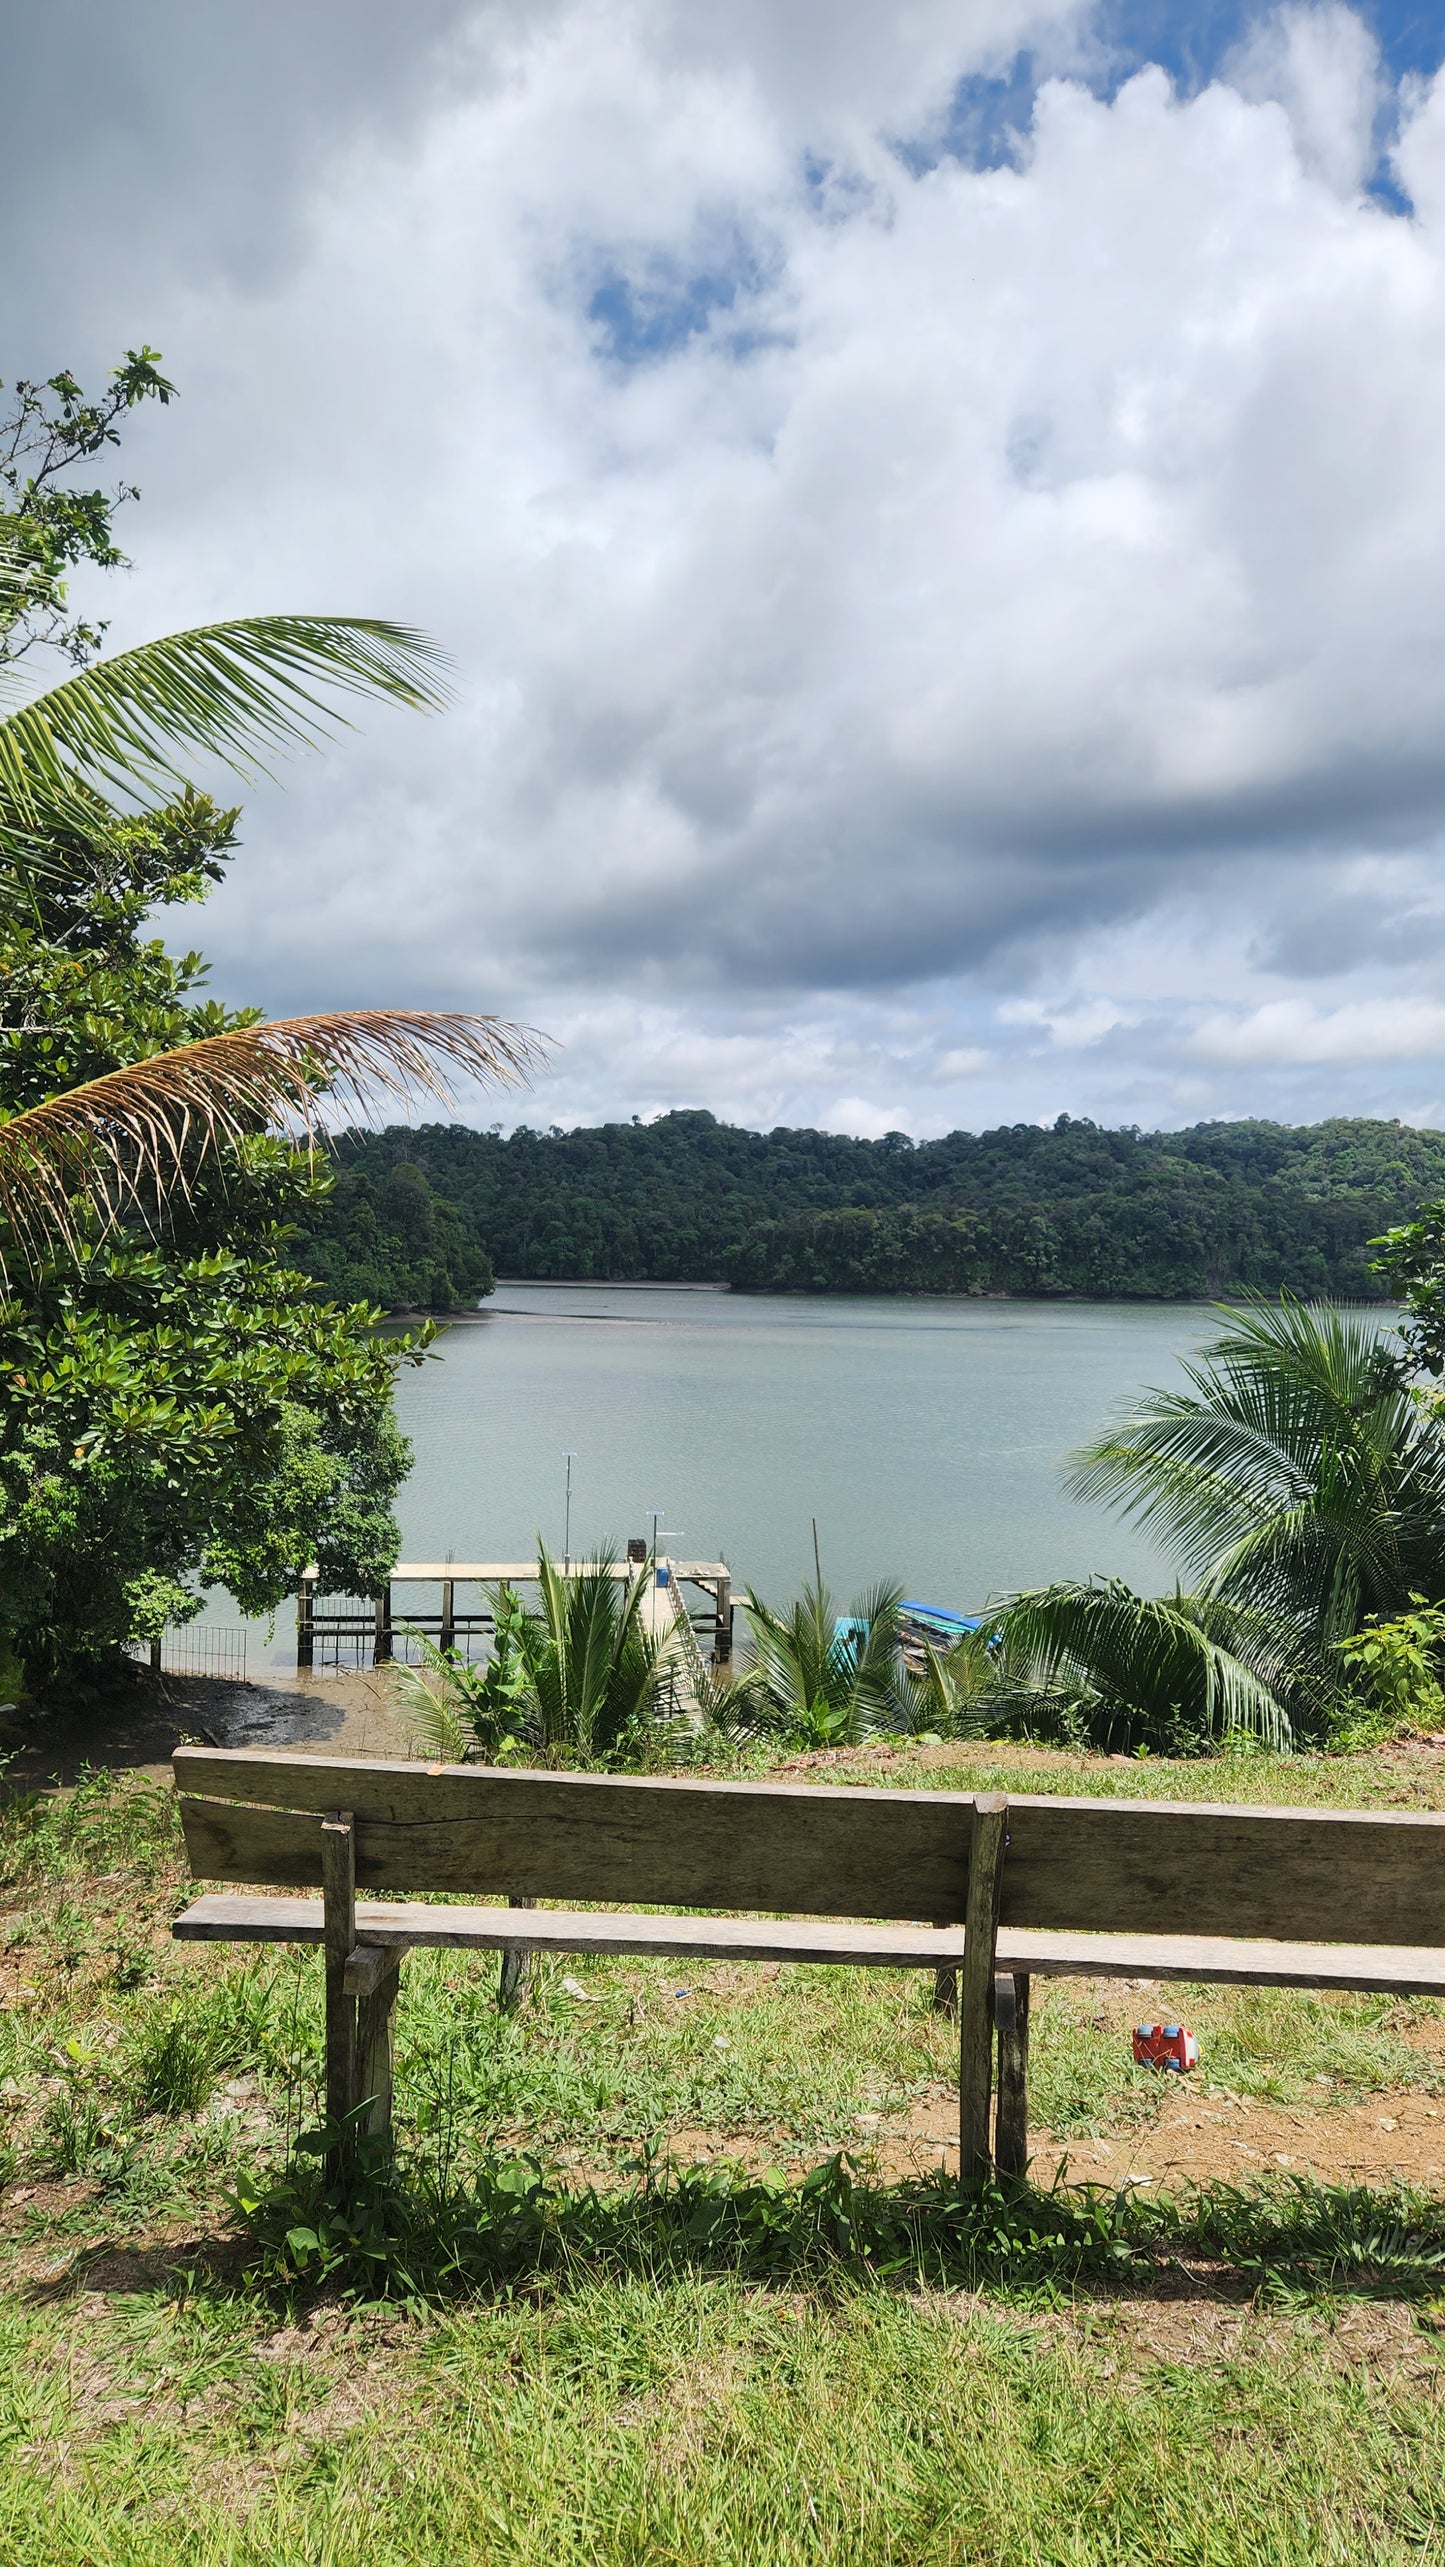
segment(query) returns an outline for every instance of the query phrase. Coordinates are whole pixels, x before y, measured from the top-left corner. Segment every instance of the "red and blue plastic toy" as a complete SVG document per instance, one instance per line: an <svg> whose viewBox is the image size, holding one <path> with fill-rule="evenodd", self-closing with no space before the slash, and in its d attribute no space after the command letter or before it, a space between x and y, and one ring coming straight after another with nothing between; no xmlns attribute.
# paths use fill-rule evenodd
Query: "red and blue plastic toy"
<svg viewBox="0 0 1445 2567"><path fill-rule="evenodd" d="M1133 2035L1133 2055L1136 2062L1156 2066L1175 2073L1183 2073L1197 2066L1198 2053L1196 2037L1180 2024L1138 2024Z"/></svg>

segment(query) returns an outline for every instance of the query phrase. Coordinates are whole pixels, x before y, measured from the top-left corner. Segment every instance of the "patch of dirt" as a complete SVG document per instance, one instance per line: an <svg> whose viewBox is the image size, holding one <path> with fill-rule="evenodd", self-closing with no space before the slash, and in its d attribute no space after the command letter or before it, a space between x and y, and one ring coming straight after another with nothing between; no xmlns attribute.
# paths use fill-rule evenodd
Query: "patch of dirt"
<svg viewBox="0 0 1445 2567"><path fill-rule="evenodd" d="M1062 2328L1103 2359L1093 2367L1103 2371L1168 2364L1199 2366L1245 2360L1284 2366L1307 2342L1314 2355L1342 2374L1367 2366L1373 2371L1405 2376L1445 2390L1445 2368L1433 2338L1422 2329L1416 2308L1399 2301L1348 2301L1338 2311L1293 2318L1247 2300L1236 2302L1185 2275L1180 2295L1080 2304L1066 2313Z"/></svg>
<svg viewBox="0 0 1445 2567"><path fill-rule="evenodd" d="M1405 2090L1316 2106L1279 2106L1209 2092L1188 2078L1170 2079L1156 2121L1136 2131L1116 2130L1112 2136L1058 2140L1043 2130L1033 2135L1032 2178L1046 2184L1064 2169L1072 2182L1117 2185L1146 2182L1171 2190L1184 2184L1292 2173L1331 2183L1403 2181L1421 2190L1445 2193L1445 2105ZM880 2172L894 2178L957 2167L957 2101L950 2089L918 2101L904 2129L880 2135L874 2157Z"/></svg>
<svg viewBox="0 0 1445 2567"><path fill-rule="evenodd" d="M810 1751L779 1762L771 1771L778 1777L811 1775L822 1781L884 1779L899 1766L938 1773L984 1765L1003 1776L1019 1773L1023 1791L1031 1788L1026 1777L1050 1775L1069 1782L1076 1796L1090 1797L1107 1773L1112 1781L1127 1768L1136 1779L1139 1798L1151 1797L1150 1773L1190 1778L1189 1799L1207 1802L1225 1797L1216 1766L1208 1759L1142 1758L1041 1745L1026 1741L982 1739L925 1746L910 1742ZM1404 1736L1368 1753L1369 1790L1362 1805L1409 1806L1432 1809L1445 1805L1445 1733ZM1319 1772L1343 1773L1367 1760L1301 1758L1297 1767L1300 1789L1278 1795L1293 1805L1320 1805ZM1284 1780L1277 1767L1273 1775L1277 1788ZM1329 1795L1321 1805L1336 1805Z"/></svg>
<svg viewBox="0 0 1445 2567"><path fill-rule="evenodd" d="M923 2314L945 2314L964 2326L986 2323L1029 2345L1077 2349L1087 2354L1092 2375L1116 2380L1163 2364L1199 2367L1247 2361L1285 2365L1305 2348L1341 2373L1367 2366L1373 2371L1409 2377L1445 2394L1445 2351L1430 2313L1423 2318L1419 2306L1402 2300L1347 2300L1335 2306L1285 2312L1260 2301L1252 2282L1230 2271L1174 2261L1145 2290L1081 2284L1069 2305L1023 2316L981 2292L937 2293L921 2288L908 2295Z"/></svg>
<svg viewBox="0 0 1445 2567"><path fill-rule="evenodd" d="M137 1666L112 1683L41 1714L27 1714L25 1727L5 1742L13 1750L8 1779L26 1789L72 1785L85 1766L134 1773L168 1783L174 1748L187 1740L221 1747L284 1747L365 1757L408 1757L413 1751L412 1719L401 1701L394 1668L268 1674L264 1681L159 1675Z"/></svg>

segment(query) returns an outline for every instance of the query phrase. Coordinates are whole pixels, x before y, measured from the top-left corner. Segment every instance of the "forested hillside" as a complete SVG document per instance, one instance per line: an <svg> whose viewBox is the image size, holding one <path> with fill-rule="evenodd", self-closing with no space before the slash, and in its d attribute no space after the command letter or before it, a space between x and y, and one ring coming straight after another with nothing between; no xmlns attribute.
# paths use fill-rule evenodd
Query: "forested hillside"
<svg viewBox="0 0 1445 2567"><path fill-rule="evenodd" d="M1303 1128L1246 1120L1149 1135L1062 1117L1051 1129L1023 1124L916 1144L899 1132L871 1142L802 1129L756 1134L692 1110L642 1122L507 1136L440 1124L344 1138L334 1194L297 1253L333 1292L400 1306L458 1307L490 1289L491 1272L551 1279L729 1280L737 1289L1072 1294L1105 1297L1195 1297L1254 1288L1378 1295L1368 1264L1370 1238L1445 1189L1445 1134L1382 1121L1339 1119Z"/></svg>
<svg viewBox="0 0 1445 2567"><path fill-rule="evenodd" d="M386 1309L452 1310L471 1305L494 1288L494 1270L473 1222L452 1203L434 1192L419 1164L399 1151L366 1169L350 1163L350 1145L346 1145L330 1193L308 1223L295 1248L296 1261L324 1285L329 1296L347 1303L363 1300ZM417 1141L421 1137L394 1131L378 1138L399 1143Z"/></svg>

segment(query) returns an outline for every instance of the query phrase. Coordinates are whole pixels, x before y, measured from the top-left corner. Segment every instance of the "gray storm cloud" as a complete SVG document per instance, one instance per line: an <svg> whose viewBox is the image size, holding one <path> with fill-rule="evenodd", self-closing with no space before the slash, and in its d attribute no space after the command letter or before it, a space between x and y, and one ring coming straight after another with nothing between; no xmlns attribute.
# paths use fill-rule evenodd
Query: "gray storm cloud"
<svg viewBox="0 0 1445 2567"><path fill-rule="evenodd" d="M1045 81L1011 160L976 169L936 148L955 83L1036 35L1085 57L1085 13L924 4L889 21L781 5L728 16L605 0L482 11L329 8L217 22L153 3L128 14L77 10L96 42L70 108L112 217L91 270L63 210L9 324L26 366L99 360L143 335L162 346L185 403L137 435L136 576L107 600L117 637L267 604L366 606L426 623L453 651L458 703L441 722L375 719L325 763L252 797L245 853L207 928L227 981L276 1005L385 994L514 1006L570 1036L549 1111L703 1099L726 1111L938 1126L1067 1105L1169 1120L1207 1110L1435 1107L1442 1028L1435 881L1445 770L1445 85L1399 101L1394 208L1365 191L1382 78L1362 22L1335 6L1270 15L1214 84L1185 99L1147 65L1106 98L1074 76ZM29 11L9 99L22 129L11 189L44 186L34 114L64 83L54 14Z"/></svg>

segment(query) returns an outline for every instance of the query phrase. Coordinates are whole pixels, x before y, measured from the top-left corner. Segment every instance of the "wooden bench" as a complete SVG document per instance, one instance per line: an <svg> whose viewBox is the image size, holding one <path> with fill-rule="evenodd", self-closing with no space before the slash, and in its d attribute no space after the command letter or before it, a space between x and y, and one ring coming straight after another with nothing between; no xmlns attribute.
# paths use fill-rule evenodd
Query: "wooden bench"
<svg viewBox="0 0 1445 2567"><path fill-rule="evenodd" d="M196 1878L323 1893L321 1900L228 1893L203 1895L172 1927L180 1940L318 1943L326 1953L326 2105L331 2126L390 2134L392 2022L401 1962L409 1948L662 1955L958 1970L961 2171L966 2180L1027 2165L1028 1990L1034 1975L1090 1975L1445 1995L1445 1816L1387 1814L562 1774L184 1747L174 1758L188 1856ZM511 1898L515 1906L357 1901L357 1888ZM598 1908L530 1908L536 1900L602 1902Z"/></svg>

